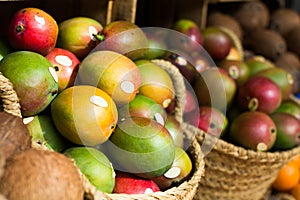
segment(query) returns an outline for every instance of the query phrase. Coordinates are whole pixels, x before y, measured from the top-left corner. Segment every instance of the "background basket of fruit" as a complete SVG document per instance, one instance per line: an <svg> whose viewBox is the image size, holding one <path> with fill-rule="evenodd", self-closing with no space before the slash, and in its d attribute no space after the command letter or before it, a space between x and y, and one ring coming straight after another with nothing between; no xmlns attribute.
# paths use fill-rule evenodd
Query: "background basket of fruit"
<svg viewBox="0 0 300 200"><path fill-rule="evenodd" d="M192 117L188 115L183 119L186 123L185 130L197 133L198 139L205 154L206 173L200 184L196 199L262 199L266 192L274 189L272 185L282 167L300 153L299 142L299 105L293 97L298 93L299 81L298 83L299 62L292 63L284 59L280 61L276 59L291 53L287 51L287 47L284 40L280 34L267 28L271 18L265 17L265 10L269 14L265 6L259 1L241 3L239 8L226 13L226 5L223 14L212 12L208 19L207 27L202 30L203 38L203 47L213 59L217 68L210 68L201 72L195 79L192 85L200 107L198 112ZM230 45L221 42L221 35L216 37L219 27L223 26L230 29L234 33L241 33L234 30L233 23L226 24L225 19L234 20L234 24L242 31L242 35L236 35L243 47L244 57L227 57L230 50ZM270 199L283 195L275 192L270 193ZM261 23L254 20L252 24L249 16L258 17ZM272 17L272 27L276 26L276 19ZM221 56L221 50L227 49L225 56ZM211 121L204 120L207 115L211 117ZM203 148L207 145L212 148L207 151ZM245 25L253 25L252 31ZM223 44L222 48L213 44ZM218 78L223 80L218 83ZM240 20L245 19L244 24ZM199 120L196 115L200 116Z"/></svg>
<svg viewBox="0 0 300 200"><path fill-rule="evenodd" d="M204 62L205 58L193 58L211 66L201 68L194 62L194 69L190 68L186 62L175 62L180 59L174 59L173 63L178 66L186 79L192 87L189 92L194 93L198 104L184 114L184 129L197 135L205 156L206 170L205 177L201 180L196 199L261 199L271 187L276 178L278 173L283 166L300 153L299 142L299 104L290 99L298 92L297 88L299 84L298 80L299 64L283 64L283 58L281 64L276 60L287 52L282 38L273 32L269 36L270 30L264 29L269 22L265 15L266 7L258 1L246 2L240 9L236 9L236 18L230 15L231 19L245 19L244 25L249 25L253 15L253 25L257 27L248 32L240 27L241 22L234 21L245 35L227 36L222 29L221 19L225 20L225 14L216 20L208 17L210 25L201 31L203 38L199 42L215 63ZM191 21L182 20L174 24L173 28L192 37L197 38L197 27ZM244 50L241 57L238 51L231 51L234 47L232 38L239 38ZM195 55L192 48L188 48L182 41L182 48L188 52L188 56L182 56L188 60ZM231 24L225 27L231 30L230 35L238 33ZM247 9L246 17L240 17L239 12L243 12ZM192 108L193 101L187 100ZM265 39L257 39L262 35ZM275 198L273 192L271 198ZM254 20L255 16L258 20Z"/></svg>
<svg viewBox="0 0 300 200"><path fill-rule="evenodd" d="M148 39L145 33L134 24L127 21L115 21L103 26L94 19L86 17L76 17L63 21L59 24L46 12L38 8L29 7L22 9L15 13L8 26L9 37L8 42L11 51L4 55L0 62L1 81L1 97L3 104L0 147L1 153L11 149L9 154L5 152L5 166L1 161L1 173L0 192L9 199L32 199L49 198L55 196L59 199L193 199L199 183L204 174L204 161L200 146L195 137L181 128L185 103L185 87L183 77L177 68L167 60L149 58L148 49ZM35 23L44 25L35 27Z"/></svg>

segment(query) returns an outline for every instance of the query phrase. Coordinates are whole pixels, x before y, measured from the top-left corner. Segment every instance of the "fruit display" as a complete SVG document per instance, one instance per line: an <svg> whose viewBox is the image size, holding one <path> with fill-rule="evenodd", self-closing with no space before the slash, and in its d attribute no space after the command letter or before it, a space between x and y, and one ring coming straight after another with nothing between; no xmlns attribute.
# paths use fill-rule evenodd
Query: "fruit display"
<svg viewBox="0 0 300 200"><path fill-rule="evenodd" d="M219 75L208 75L208 69L201 73L196 79L192 85L197 97L199 105L208 105L222 111L229 120L228 134L224 134L224 140L245 147L253 141L255 137L246 139L242 134L248 131L240 131L249 126L233 122L248 112L253 114L259 111L267 115L268 120L260 120L261 122L272 121L272 134L277 135L277 143L289 142L281 138L282 129L279 124L280 116L279 112L286 112L283 110L292 110L291 98L297 95L297 84L299 66L297 53L287 45L288 34L295 30L299 25L298 21L299 15L291 9L285 8L279 8L272 10L262 1L253 1L249 2L241 2L234 11L230 13L221 9L212 10L207 17L207 26L202 30L203 36L203 47L213 59ZM241 43L244 54L242 60L227 57L229 53L230 46L237 46L236 43ZM223 33L223 36L215 36L218 28L220 33L222 28L230 30L236 37L231 37ZM282 18L283 16L287 18L293 16L293 20L289 23L284 23ZM233 135L238 135L244 143L244 145L233 138ZM276 142L273 141L271 146L264 150L276 151L276 147L271 148ZM219 51L220 55L222 50L223 55L218 58L210 48L215 51ZM295 106L295 112L299 108L299 104L292 102ZM231 81L223 78L226 73L230 77ZM222 79L223 84L218 83L217 76ZM231 131L231 127L239 126L235 131ZM246 118L245 124L252 119L252 117ZM258 130L258 125L250 125L249 130L252 126ZM295 142L288 149L298 146ZM223 107L220 107L220 101L224 102ZM204 44L209 42L211 42L210 46ZM284 130L285 135L290 135ZM245 53L251 51L251 55ZM218 48L212 45L219 45ZM291 108L287 108L288 103ZM227 50L223 51L226 46ZM228 39L220 39L223 37ZM262 130L257 131L262 133ZM299 131L295 130L300 135Z"/></svg>
<svg viewBox="0 0 300 200"><path fill-rule="evenodd" d="M218 8L208 13L206 26L201 28L195 21L187 17L177 18L168 28L144 27L121 18L113 21L101 22L87 15L75 15L58 21L48 12L36 7L24 7L12 15L4 34L0 41L0 87L2 75L11 83L11 89L16 95L19 105L10 107L0 103L0 124L0 200L2 195L9 199L36 199L56 194L58 199L173 199L191 200L196 199L260 200L267 195L287 194L298 198L300 176L297 161L300 154L300 60L300 52L297 44L299 32L299 14L287 8L270 9L262 0L239 2L238 9L228 11ZM18 110L18 114L12 115L6 111L11 108ZM4 98L3 104L11 102Z"/></svg>
<svg viewBox="0 0 300 200"><path fill-rule="evenodd" d="M222 112L228 122L228 126L223 126L224 133L216 135L218 139L205 158L206 166L206 176L200 185L197 197L207 199L261 199L270 188L280 168L292 158L300 153L298 139L300 132L298 126L300 122L297 118L297 111L300 107L299 101L294 98L299 92L297 88L299 84L297 82L299 69L297 53L287 45L287 38L298 25L299 14L290 9L282 9L272 10L262 1L239 2L236 9L230 10L224 5L224 10L221 3L208 13L206 26L202 31L204 35L203 40L203 47L215 62L215 67L202 71L191 84L198 101L200 112L200 118L199 123L195 122L196 116L188 115L184 118L187 123L206 133L198 139L203 146L209 144L206 140L210 130L201 125L201 107L208 106ZM207 36L206 34L216 34L215 29L227 29L231 34L224 34L223 37L227 37L228 44L219 37ZM240 42L242 59L228 56L228 49L239 46ZM290 13L284 17L295 16L291 23L285 24L279 16L286 12ZM209 128L218 127L214 114L210 114ZM227 48L226 54L219 57L214 52L220 52ZM208 70L219 72L209 76ZM206 39L212 43L210 46L206 45ZM226 73L230 78L224 78ZM209 49L214 45L220 46ZM237 37L230 37L233 33ZM283 159L284 155L289 159Z"/></svg>
<svg viewBox="0 0 300 200"><path fill-rule="evenodd" d="M119 195L148 195L160 197L165 195L178 196L193 196L204 172L204 164L200 147L192 135L187 135L181 126L184 106L185 88L178 89L178 85L184 86L184 80L177 67L163 58L164 54L155 52L155 48L148 41L157 41L134 23L123 20L114 21L105 25L92 18L77 16L58 22L41 8L25 7L18 11L11 20L3 41L8 41L7 46L10 51L3 51L0 66L1 75L12 85L10 93L16 94L19 105L12 107L20 112L16 117L8 112L1 112L0 161L0 171L1 175L0 194L10 199L30 199L45 198L50 199L49 195L55 195L55 199L77 199L92 198L95 194L112 195L112 198L119 199ZM172 189L175 185L180 192L173 194ZM7 103L5 95L3 102ZM4 111L8 109L3 105ZM47 41L42 37L48 37ZM7 89L4 85L3 90Z"/></svg>

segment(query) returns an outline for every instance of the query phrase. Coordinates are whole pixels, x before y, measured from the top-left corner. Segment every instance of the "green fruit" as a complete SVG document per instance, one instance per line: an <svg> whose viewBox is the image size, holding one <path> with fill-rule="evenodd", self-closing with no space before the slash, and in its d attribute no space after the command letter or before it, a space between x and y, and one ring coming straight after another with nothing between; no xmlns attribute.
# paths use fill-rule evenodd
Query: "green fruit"
<svg viewBox="0 0 300 200"><path fill-rule="evenodd" d="M250 77L256 74L261 71L272 68L276 67L275 66L273 63L261 56L256 56L254 57L249 59L245 61L245 63L249 69L249 77Z"/></svg>
<svg viewBox="0 0 300 200"><path fill-rule="evenodd" d="M275 143L273 147L274 150L287 150L299 145L300 143L300 122L298 119L291 115L286 113L275 113L271 115L271 117L275 124L277 129L277 135Z"/></svg>
<svg viewBox="0 0 300 200"><path fill-rule="evenodd" d="M42 114L31 117L25 118L23 120L27 127L31 136L33 141L37 143L41 143L45 145L48 149L60 152L71 146L71 143L64 138L58 131L55 126L51 117L47 115ZM30 121L28 123L28 120L32 120Z"/></svg>
<svg viewBox="0 0 300 200"><path fill-rule="evenodd" d="M300 119L300 107L295 101L289 100L285 100L287 101L283 101L280 105L274 112L275 113L287 113L292 115L298 119L299 121Z"/></svg>
<svg viewBox="0 0 300 200"><path fill-rule="evenodd" d="M170 167L174 161L175 153L175 146L171 135L165 127L153 120L147 118L137 117L132 117L124 120L123 122L119 123L115 131L109 139L108 147L112 161L116 161L116 166L119 166L121 171L125 171L133 173L141 177L150 178L164 174Z"/></svg>
<svg viewBox="0 0 300 200"><path fill-rule="evenodd" d="M113 167L110 161L105 154L98 150L94 148L90 147L74 147L68 149L64 151L64 155L74 159L77 166L80 170L87 178L90 182L92 184L96 187L97 190L108 193L112 193L115 183L115 172Z"/></svg>
<svg viewBox="0 0 300 200"><path fill-rule="evenodd" d="M135 98L127 105L125 105L118 110L120 118L120 119L129 117L134 116L144 117L152 119L163 125L165 125L167 116L167 114L164 108L153 100L147 97L140 94L139 94L135 96Z"/></svg>
<svg viewBox="0 0 300 200"><path fill-rule="evenodd" d="M218 67L220 67L226 70L231 77L236 81L238 85L242 85L249 77L249 69L245 62L240 60L222 60L218 65Z"/></svg>
<svg viewBox="0 0 300 200"><path fill-rule="evenodd" d="M29 51L16 51L4 57L0 62L0 70L6 78L8 78L12 83L20 101L21 109L23 116L30 116L35 115L39 113L44 110L57 95L58 91L58 78L56 73L50 62L43 56L37 53Z"/></svg>

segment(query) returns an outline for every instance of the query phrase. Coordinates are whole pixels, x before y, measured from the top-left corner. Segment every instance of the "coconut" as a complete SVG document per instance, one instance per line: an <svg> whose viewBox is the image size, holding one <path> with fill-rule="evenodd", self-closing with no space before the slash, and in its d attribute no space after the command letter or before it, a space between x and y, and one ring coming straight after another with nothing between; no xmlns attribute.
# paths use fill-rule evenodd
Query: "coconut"
<svg viewBox="0 0 300 200"><path fill-rule="evenodd" d="M7 197L7 199L13 200L28 199L32 200L49 199L72 200L80 200L84 199L84 190L80 173L74 162L62 154L57 152L46 150L30 149L19 153L10 159L6 164L5 171L0 182L0 193Z"/></svg>
<svg viewBox="0 0 300 200"><path fill-rule="evenodd" d="M28 149L31 148L31 137L29 132L26 126L23 122L22 119L6 112L0 112L0 150L2 153L5 160L9 158L17 153Z"/></svg>

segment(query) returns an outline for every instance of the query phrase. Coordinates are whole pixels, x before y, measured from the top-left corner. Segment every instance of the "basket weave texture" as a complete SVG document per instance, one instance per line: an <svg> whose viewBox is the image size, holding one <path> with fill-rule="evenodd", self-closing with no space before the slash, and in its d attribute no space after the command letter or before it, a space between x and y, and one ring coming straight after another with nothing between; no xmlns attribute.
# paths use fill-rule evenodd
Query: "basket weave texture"
<svg viewBox="0 0 300 200"><path fill-rule="evenodd" d="M173 199L182 200L192 200L196 194L199 183L201 179L204 175L204 167L205 165L200 145L195 138L187 133L184 133L185 138L192 141L187 151L191 158L193 163L193 170L191 176L185 181L179 185L171 188L165 191L157 192L150 194L136 194L132 195L122 194L110 194L99 191L92 185L84 175L82 175L82 179L83 185L85 189L85 199L92 199L96 200L109 199L123 200L136 199L148 199L162 200L164 199L169 200ZM162 67L170 76L174 84L175 96L176 96L175 101L176 104L174 112L175 117L181 124L182 120L183 112L185 101L185 87L183 78L178 69L169 62L162 60L153 60L153 62ZM11 84L9 80L0 73L0 88L1 92L0 97L2 101L1 107L3 111L7 112L22 118L19 100L16 93L13 89L13 85ZM33 148L37 148L43 150L49 150L41 144L33 143Z"/></svg>
<svg viewBox="0 0 300 200"><path fill-rule="evenodd" d="M21 112L20 107L19 100L16 93L13 89L13 86L11 82L5 77L4 77L2 73L0 71L0 90L1 106L4 112L10 113L16 116L21 117Z"/></svg>
<svg viewBox="0 0 300 200"><path fill-rule="evenodd" d="M13 89L13 85L11 83L7 78L3 76L1 72L0 73L0 100L1 111L9 113L15 116L21 117L21 112L20 107L19 100L16 93ZM5 166L5 162L4 155L3 157L0 151L0 179L4 171ZM0 200L6 200L6 199L1 193L0 196Z"/></svg>
<svg viewBox="0 0 300 200"><path fill-rule="evenodd" d="M235 33L231 30L225 27L219 26L217 27L230 38L234 47L236 48L242 58L244 57L244 52L243 47L241 41L236 34L237 33Z"/></svg>
<svg viewBox="0 0 300 200"><path fill-rule="evenodd" d="M261 200L270 188L272 183L275 179L281 167L294 157L300 153L300 147L296 147L290 150L278 152L259 152L239 147L220 139L212 138L212 142L216 141L211 151L204 157L205 163L205 176L200 182L198 191L194 198L198 200L216 200L214 199L223 200ZM206 137L209 141L209 136L197 128L188 124L184 124L185 131L192 132L197 136L197 139L201 145Z"/></svg>

